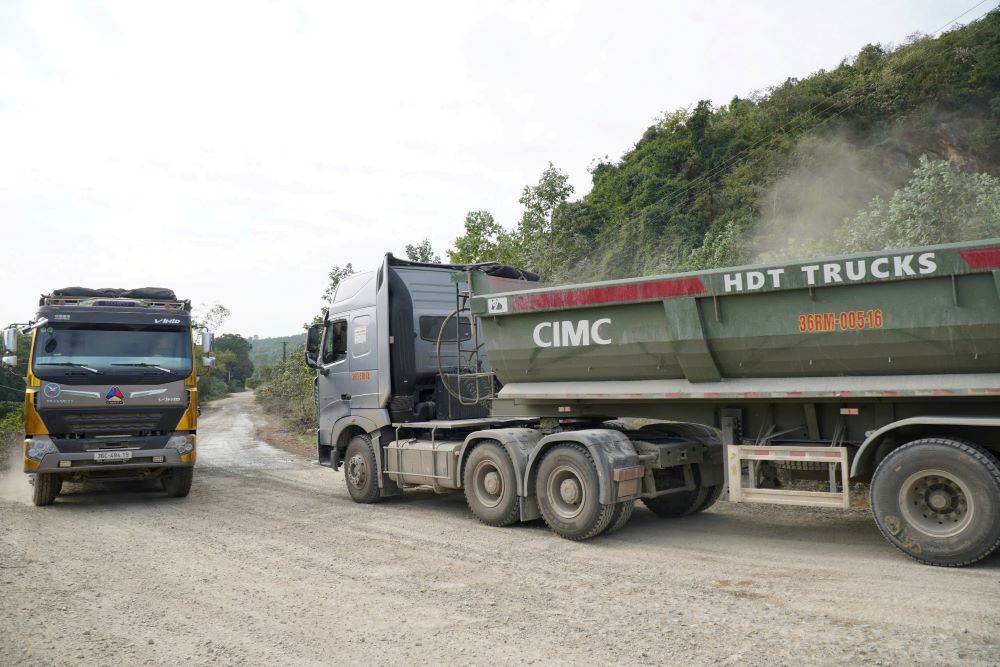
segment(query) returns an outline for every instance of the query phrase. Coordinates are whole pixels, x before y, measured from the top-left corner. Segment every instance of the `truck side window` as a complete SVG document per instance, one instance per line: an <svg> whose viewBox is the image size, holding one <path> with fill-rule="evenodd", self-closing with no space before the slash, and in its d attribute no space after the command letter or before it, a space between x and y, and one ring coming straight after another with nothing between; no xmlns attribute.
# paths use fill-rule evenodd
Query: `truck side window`
<svg viewBox="0 0 1000 667"><path fill-rule="evenodd" d="M347 346L347 335L348 325L347 320L337 320L327 324L327 330L324 337L323 350L323 364L331 364L340 361L346 358Z"/></svg>

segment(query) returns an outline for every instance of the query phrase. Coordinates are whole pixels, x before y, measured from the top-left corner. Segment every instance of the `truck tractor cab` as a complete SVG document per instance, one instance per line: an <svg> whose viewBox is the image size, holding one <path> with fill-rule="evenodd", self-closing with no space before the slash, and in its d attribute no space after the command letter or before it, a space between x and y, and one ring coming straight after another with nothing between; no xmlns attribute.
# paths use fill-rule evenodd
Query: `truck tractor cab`
<svg viewBox="0 0 1000 667"><path fill-rule="evenodd" d="M132 290L69 287L41 297L35 319L22 329L32 333L28 360L25 401L24 471L32 475L34 504L47 505L55 501L65 481L160 479L170 497L187 496L193 476L198 408L190 302L179 300L171 290L150 287ZM11 328L4 335L9 350L16 338ZM205 335L204 348L210 350L210 337ZM4 363L17 362L13 355Z"/></svg>
<svg viewBox="0 0 1000 667"><path fill-rule="evenodd" d="M484 349L476 319L470 316L468 306L470 274L476 273L499 289L513 289L538 280L534 274L496 263L469 265L431 264L400 260L387 253L379 269L348 276L337 285L322 323L308 329L305 363L316 370L315 393L319 426L316 436L320 462L337 469L352 438L357 435L378 436L379 432L396 424L481 418L489 417L489 402L499 388Z"/></svg>

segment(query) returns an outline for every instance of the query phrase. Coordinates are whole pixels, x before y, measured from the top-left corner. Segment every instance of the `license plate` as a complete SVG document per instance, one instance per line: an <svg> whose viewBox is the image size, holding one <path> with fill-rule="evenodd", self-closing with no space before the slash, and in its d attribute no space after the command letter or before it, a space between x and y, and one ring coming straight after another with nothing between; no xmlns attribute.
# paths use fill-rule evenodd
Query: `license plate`
<svg viewBox="0 0 1000 667"><path fill-rule="evenodd" d="M95 462L118 462L127 461L132 458L132 451L102 451L93 453Z"/></svg>

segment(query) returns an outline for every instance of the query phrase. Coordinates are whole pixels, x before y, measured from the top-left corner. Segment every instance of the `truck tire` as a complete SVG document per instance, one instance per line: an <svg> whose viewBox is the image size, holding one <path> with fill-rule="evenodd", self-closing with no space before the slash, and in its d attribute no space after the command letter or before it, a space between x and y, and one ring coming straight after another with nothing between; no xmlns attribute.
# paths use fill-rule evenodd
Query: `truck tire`
<svg viewBox="0 0 1000 667"><path fill-rule="evenodd" d="M569 540L584 540L595 536L607 529L614 514L616 504L600 504L598 474L596 466L588 451L583 446L572 444L562 444L552 448L541 461L536 478L536 494L543 519L553 532Z"/></svg>
<svg viewBox="0 0 1000 667"><path fill-rule="evenodd" d="M466 461L463 473L464 491L468 506L480 521L489 526L500 527L510 525L518 521L520 517L520 500L514 466L507 451L496 441L487 441L475 446Z"/></svg>
<svg viewBox="0 0 1000 667"><path fill-rule="evenodd" d="M616 504L615 509L608 528L606 529L605 534L612 534L622 529L629 521L633 515L635 504L634 500L621 502Z"/></svg>
<svg viewBox="0 0 1000 667"><path fill-rule="evenodd" d="M707 487L702 487L709 489L704 500L700 505L696 507L693 513L698 513L704 511L714 505L720 497L723 489L723 485L718 485Z"/></svg>
<svg viewBox="0 0 1000 667"><path fill-rule="evenodd" d="M163 485L168 497L175 498L180 498L185 497L189 494L192 484L193 479L194 467L179 467L168 470L163 477Z"/></svg>
<svg viewBox="0 0 1000 667"><path fill-rule="evenodd" d="M61 490L62 480L58 475L50 473L35 473L32 498L34 506L45 506L53 504L56 498Z"/></svg>
<svg viewBox="0 0 1000 667"><path fill-rule="evenodd" d="M700 484L700 472L696 471L695 478L698 482L695 489L668 494L652 498L643 498L643 503L654 513L663 518L677 518L704 511L713 505L720 497L723 485L707 486Z"/></svg>
<svg viewBox="0 0 1000 667"><path fill-rule="evenodd" d="M906 555L923 564L956 567L971 564L987 556L1000 545L1000 463L994 455L973 443L957 439L927 438L910 442L890 452L879 464L873 476L870 488L870 502L874 519L884 538Z"/></svg>
<svg viewBox="0 0 1000 667"><path fill-rule="evenodd" d="M367 504L376 502L379 497L379 489L376 476L377 472L375 456L370 437L366 435L356 435L350 440L344 456L344 470L346 486L351 497L356 503Z"/></svg>

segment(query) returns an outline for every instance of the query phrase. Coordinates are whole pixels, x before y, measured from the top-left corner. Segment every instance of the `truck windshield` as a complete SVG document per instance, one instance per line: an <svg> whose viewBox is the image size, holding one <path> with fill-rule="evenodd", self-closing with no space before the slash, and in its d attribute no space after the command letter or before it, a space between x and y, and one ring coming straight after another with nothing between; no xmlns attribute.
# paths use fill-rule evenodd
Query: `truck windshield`
<svg viewBox="0 0 1000 667"><path fill-rule="evenodd" d="M83 368L92 373L111 375L135 374L137 369L145 368L186 375L192 371L192 353L188 330L147 330L127 329L115 330L50 327L39 330L35 344L33 364L36 374L43 376L47 370Z"/></svg>

